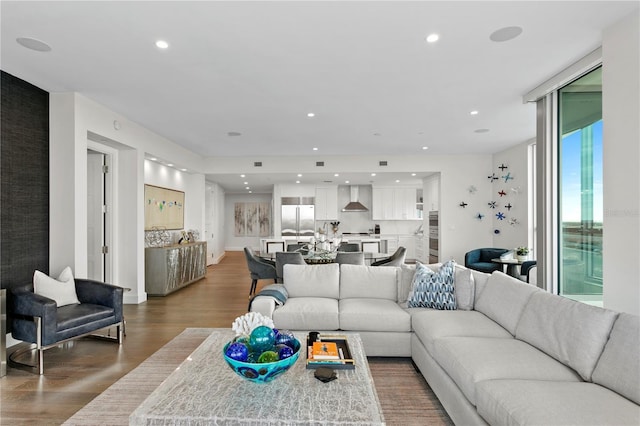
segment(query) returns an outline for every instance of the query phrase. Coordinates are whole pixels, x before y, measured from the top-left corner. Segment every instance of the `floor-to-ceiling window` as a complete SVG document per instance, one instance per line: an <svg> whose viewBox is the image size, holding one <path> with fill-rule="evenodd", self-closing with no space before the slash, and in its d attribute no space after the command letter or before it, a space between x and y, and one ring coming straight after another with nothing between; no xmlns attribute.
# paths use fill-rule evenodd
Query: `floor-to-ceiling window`
<svg viewBox="0 0 640 426"><path fill-rule="evenodd" d="M561 295L588 303L602 304L602 232L603 209L602 176L602 81L601 68L597 68L560 89L558 93L558 231L558 291Z"/></svg>

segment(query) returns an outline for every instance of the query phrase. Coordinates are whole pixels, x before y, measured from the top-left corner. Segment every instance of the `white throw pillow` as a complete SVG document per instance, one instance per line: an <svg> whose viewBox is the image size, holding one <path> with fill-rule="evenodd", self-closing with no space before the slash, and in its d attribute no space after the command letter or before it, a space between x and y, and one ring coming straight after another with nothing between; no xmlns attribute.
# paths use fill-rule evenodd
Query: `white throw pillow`
<svg viewBox="0 0 640 426"><path fill-rule="evenodd" d="M57 280L39 271L35 270L33 281L35 293L56 301L57 307L73 304L80 304L76 294L74 278L70 267L66 267L61 273Z"/></svg>

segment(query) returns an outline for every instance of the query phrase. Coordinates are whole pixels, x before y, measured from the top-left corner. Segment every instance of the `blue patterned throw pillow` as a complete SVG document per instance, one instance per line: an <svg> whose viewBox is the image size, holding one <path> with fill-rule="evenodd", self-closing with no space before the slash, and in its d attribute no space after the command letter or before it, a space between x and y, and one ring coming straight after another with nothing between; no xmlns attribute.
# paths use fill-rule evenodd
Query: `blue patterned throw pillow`
<svg viewBox="0 0 640 426"><path fill-rule="evenodd" d="M421 307L432 308L442 310L456 310L457 306L454 289L454 261L448 261L436 272L419 263L416 266L416 270L412 284L412 289L408 299L408 307Z"/></svg>

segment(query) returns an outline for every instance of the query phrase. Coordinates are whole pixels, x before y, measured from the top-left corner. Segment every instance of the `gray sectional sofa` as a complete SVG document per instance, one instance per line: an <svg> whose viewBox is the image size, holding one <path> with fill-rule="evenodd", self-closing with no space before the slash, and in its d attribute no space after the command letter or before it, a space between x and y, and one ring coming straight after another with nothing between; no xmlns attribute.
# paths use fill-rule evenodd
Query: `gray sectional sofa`
<svg viewBox="0 0 640 426"><path fill-rule="evenodd" d="M442 310L406 307L416 266L382 267L331 264L327 265L286 265L284 271L283 298L257 295L250 308L271 317L278 328L302 331L352 331L360 333L368 356L410 356L456 424L563 425L640 425L640 317L590 306L551 294L499 272L490 275L456 265L454 284L458 310ZM440 265L427 265L436 272Z"/></svg>

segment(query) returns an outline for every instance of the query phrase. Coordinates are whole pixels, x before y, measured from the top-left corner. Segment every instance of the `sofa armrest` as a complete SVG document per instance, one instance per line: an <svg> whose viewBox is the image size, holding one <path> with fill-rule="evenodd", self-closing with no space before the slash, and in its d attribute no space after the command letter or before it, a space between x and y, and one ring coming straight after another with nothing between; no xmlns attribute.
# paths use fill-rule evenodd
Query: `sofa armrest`
<svg viewBox="0 0 640 426"><path fill-rule="evenodd" d="M75 279L76 291L78 299L81 303L88 303L98 305L106 306L114 309L114 314L117 320L122 320L123 316L123 288L121 287L93 280L83 279Z"/></svg>
<svg viewBox="0 0 640 426"><path fill-rule="evenodd" d="M9 303L8 312L11 319L11 331L14 338L27 341L35 344L38 340L37 331L34 318L38 317L41 318L42 335L42 342L46 341L48 336L55 336L57 325L57 305L55 301L46 297L36 294L30 290L19 289L16 291L12 291L8 299Z"/></svg>
<svg viewBox="0 0 640 426"><path fill-rule="evenodd" d="M257 295L252 301L250 307L250 312L257 312L269 318L273 318L272 317L277 305L275 299L269 296L261 296Z"/></svg>

